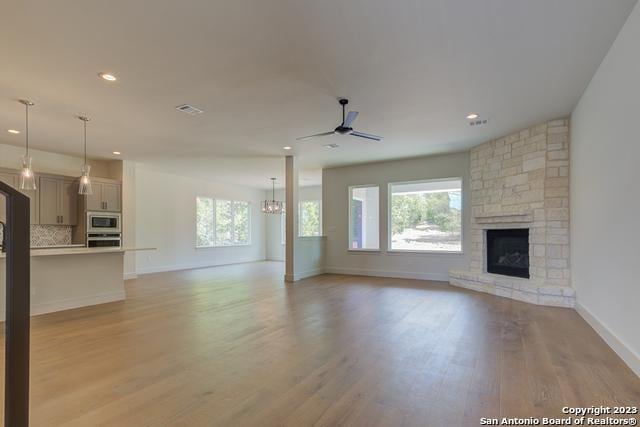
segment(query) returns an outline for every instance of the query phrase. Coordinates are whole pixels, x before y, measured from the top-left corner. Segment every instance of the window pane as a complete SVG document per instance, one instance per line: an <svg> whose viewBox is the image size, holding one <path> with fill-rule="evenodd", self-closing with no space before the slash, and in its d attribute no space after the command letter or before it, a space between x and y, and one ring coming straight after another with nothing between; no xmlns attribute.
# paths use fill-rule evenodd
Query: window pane
<svg viewBox="0 0 640 427"><path fill-rule="evenodd" d="M215 225L216 235L216 245L229 245L233 243L232 236L232 226L231 203L230 201L220 200L216 200L215 203L216 209L216 213L215 217L216 221Z"/></svg>
<svg viewBox="0 0 640 427"><path fill-rule="evenodd" d="M213 246L214 244L213 211L213 200L209 198L202 198L198 197L196 201L197 227L196 246Z"/></svg>
<svg viewBox="0 0 640 427"><path fill-rule="evenodd" d="M234 218L235 244L248 244L250 240L250 206L248 202L234 202Z"/></svg>
<svg viewBox="0 0 640 427"><path fill-rule="evenodd" d="M321 207L320 201L301 201L299 204L299 236L319 236L321 233Z"/></svg>
<svg viewBox="0 0 640 427"><path fill-rule="evenodd" d="M439 251L447 251L458 252L462 250L461 179L456 179L395 184L390 185L391 200L390 233L390 250Z"/></svg>
<svg viewBox="0 0 640 427"><path fill-rule="evenodd" d="M349 247L352 249L379 249L379 190L377 186L374 187L358 187L350 189L350 242Z"/></svg>

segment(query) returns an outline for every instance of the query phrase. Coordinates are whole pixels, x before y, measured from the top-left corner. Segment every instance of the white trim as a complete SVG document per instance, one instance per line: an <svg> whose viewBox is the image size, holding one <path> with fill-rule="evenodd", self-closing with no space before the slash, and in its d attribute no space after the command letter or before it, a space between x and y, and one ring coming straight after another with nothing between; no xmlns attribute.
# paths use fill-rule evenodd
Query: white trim
<svg viewBox="0 0 640 427"><path fill-rule="evenodd" d="M461 218L460 233L460 238L461 248L464 248L464 200L465 196L464 191L464 177L461 176L457 177L442 178L395 182L387 182L387 222L386 226L387 230L387 253L399 252L410 253L420 253L429 254L440 253L463 254L463 251L443 251L421 250L409 249L411 250L393 249L392 246L392 198L393 194L392 189L392 185L415 184L435 182L453 181L455 180L460 182L460 200L461 204L460 211Z"/></svg>
<svg viewBox="0 0 640 427"><path fill-rule="evenodd" d="M386 253L399 255L404 254L408 254L425 256L432 255L464 255L464 251L454 251L432 250L401 250L395 249L397 250L387 250Z"/></svg>
<svg viewBox="0 0 640 427"><path fill-rule="evenodd" d="M38 304L32 305L30 310L31 316L33 316L61 311L112 302L125 300L126 296L125 291L118 291L108 292L96 295L66 299L42 304ZM6 313L3 311L0 315L3 320L6 316Z"/></svg>
<svg viewBox="0 0 640 427"><path fill-rule="evenodd" d="M298 273L295 273L293 276L285 274L284 279L287 282L293 282L301 280L307 278L324 274L325 272L324 268L320 268L318 269L310 270Z"/></svg>
<svg viewBox="0 0 640 427"><path fill-rule="evenodd" d="M630 348L612 331L596 316L586 307L579 302L576 302L575 308L578 313L596 332L628 366L636 375L640 377L640 356L634 350Z"/></svg>
<svg viewBox="0 0 640 427"><path fill-rule="evenodd" d="M352 185L348 186L348 210L347 214L348 220L348 233L347 240L348 238L347 250L352 251L380 251L380 184L363 184L361 185ZM353 189L357 188L376 188L378 191L378 203L377 208L378 230L378 248L352 248L352 223L351 212L352 214ZM366 240L364 234L365 230L363 230L363 241Z"/></svg>
<svg viewBox="0 0 640 427"><path fill-rule="evenodd" d="M123 280L130 280L135 279L138 277L136 273L137 272L130 272L128 273L124 273L123 276Z"/></svg>
<svg viewBox="0 0 640 427"><path fill-rule="evenodd" d="M378 277L398 278L447 282L449 279L449 274L433 273L398 271L390 271L352 268L342 268L328 267L324 269L325 273L349 275L369 276Z"/></svg>
<svg viewBox="0 0 640 427"><path fill-rule="evenodd" d="M253 244L252 239L252 202L247 200L242 200L220 199L209 196L196 196L195 227L195 243L194 247L196 250L201 249L205 249L225 247L251 246ZM212 201L212 212L211 224L213 231L213 245L198 245L198 212L197 208L199 199L207 199ZM226 244L217 244L217 231L216 226L217 204L218 201L223 202L229 202L230 206L231 224L231 237L233 242ZM235 221L236 203L246 203L248 208L248 216L247 220L248 234L248 238L247 242L235 242Z"/></svg>
<svg viewBox="0 0 640 427"><path fill-rule="evenodd" d="M267 261L267 258L256 259L236 262L217 264L213 264L210 262L179 264L158 267L154 267L138 268L135 272L140 275L164 272L177 271L193 269L206 268L232 265L250 263Z"/></svg>

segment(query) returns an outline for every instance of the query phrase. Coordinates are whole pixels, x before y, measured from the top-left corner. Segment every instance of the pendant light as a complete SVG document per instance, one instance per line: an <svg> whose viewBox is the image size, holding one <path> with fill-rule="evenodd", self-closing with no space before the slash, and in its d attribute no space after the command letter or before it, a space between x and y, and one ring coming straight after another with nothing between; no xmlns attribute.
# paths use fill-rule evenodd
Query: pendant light
<svg viewBox="0 0 640 427"><path fill-rule="evenodd" d="M26 149L25 154L22 158L22 166L20 176L20 190L37 190L36 182L32 167L32 159L29 155L29 108L35 104L28 100L22 100L18 101L24 105L25 105L25 135Z"/></svg>
<svg viewBox="0 0 640 427"><path fill-rule="evenodd" d="M78 194L83 195L93 195L90 177L90 171L91 167L87 163L87 122L91 120L85 116L78 116L77 118L83 121L84 131L84 162L83 166L81 170L81 174Z"/></svg>
<svg viewBox="0 0 640 427"><path fill-rule="evenodd" d="M275 201L275 184L276 178L271 178L272 184L272 200L264 200L262 203L262 212L268 214L283 214L283 201Z"/></svg>

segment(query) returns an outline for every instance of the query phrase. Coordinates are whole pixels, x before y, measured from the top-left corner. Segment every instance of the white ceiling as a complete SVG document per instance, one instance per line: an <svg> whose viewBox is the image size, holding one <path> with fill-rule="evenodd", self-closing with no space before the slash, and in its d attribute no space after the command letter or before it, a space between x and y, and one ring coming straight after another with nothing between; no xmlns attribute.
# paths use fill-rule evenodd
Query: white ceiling
<svg viewBox="0 0 640 427"><path fill-rule="evenodd" d="M240 0L232 1L198 0L109 1L27 0L3 3L0 19L0 143L21 144L24 135L12 136L5 129L23 127L23 109L13 100L28 97L37 103L32 112L32 143L34 147L70 154L81 154L81 123L72 117L80 113L92 116L89 132L90 156L112 157L111 150L123 151L122 158L150 163L174 172L268 188L270 175L282 177L284 166L282 145L292 145L310 183L318 178L318 170L323 167L460 150L533 123L570 113L637 0L391 0ZM386 136L382 144L348 136L296 142L298 136L330 130L340 122L337 96L351 98L351 108L360 112L355 129ZM488 126L470 127L464 117L473 110L490 120ZM200 116L190 116L173 109L186 102L206 111ZM96 77L99 71L113 72L119 81L109 84ZM327 151L322 144L337 142L341 148Z"/></svg>

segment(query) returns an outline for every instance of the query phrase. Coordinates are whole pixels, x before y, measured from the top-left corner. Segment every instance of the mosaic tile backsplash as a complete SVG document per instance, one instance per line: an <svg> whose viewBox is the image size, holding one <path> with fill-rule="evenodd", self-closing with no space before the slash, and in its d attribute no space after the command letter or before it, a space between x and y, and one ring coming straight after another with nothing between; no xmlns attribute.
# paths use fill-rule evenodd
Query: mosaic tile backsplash
<svg viewBox="0 0 640 427"><path fill-rule="evenodd" d="M31 247L42 247L51 246L70 245L72 242L72 230L71 226L43 225L31 225L30 242ZM0 227L0 242L2 238L2 230Z"/></svg>
<svg viewBox="0 0 640 427"><path fill-rule="evenodd" d="M61 245L68 245L72 243L72 230L71 226L43 225L31 225L31 232L30 234L32 247L54 246Z"/></svg>

